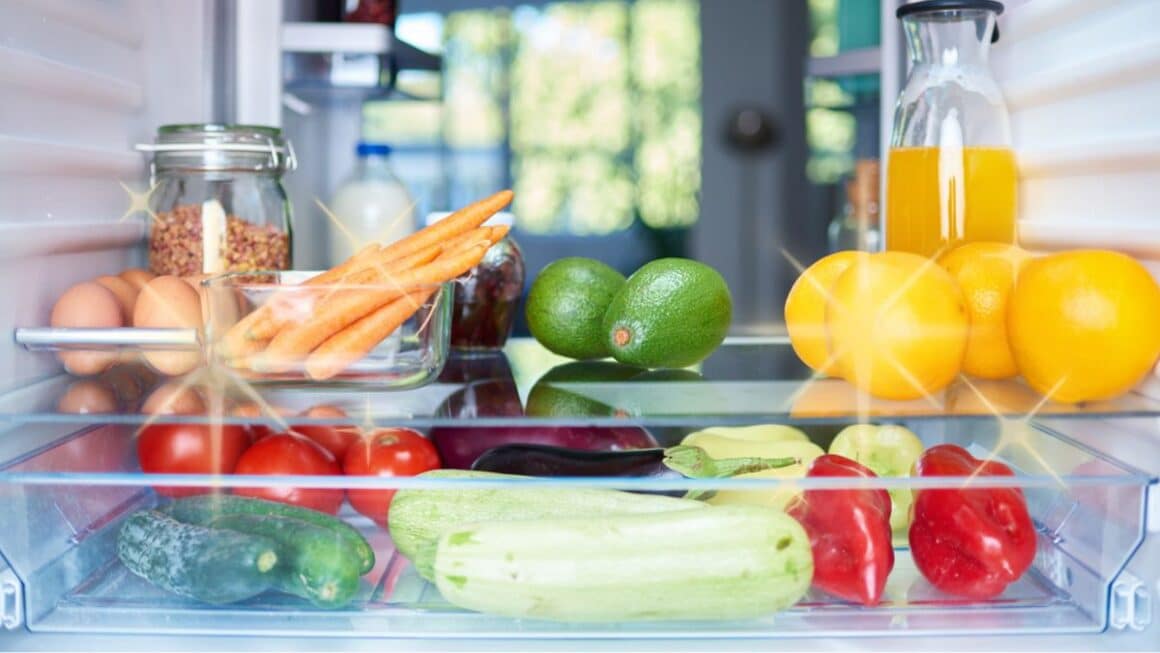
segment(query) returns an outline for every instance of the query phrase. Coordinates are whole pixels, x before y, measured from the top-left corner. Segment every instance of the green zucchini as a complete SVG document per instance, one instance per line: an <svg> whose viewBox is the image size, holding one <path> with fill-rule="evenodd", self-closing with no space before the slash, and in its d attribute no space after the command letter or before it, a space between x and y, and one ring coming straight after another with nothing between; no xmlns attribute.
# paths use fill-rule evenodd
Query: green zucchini
<svg viewBox="0 0 1160 653"><path fill-rule="evenodd" d="M133 513L122 525L118 533L117 548L118 557L131 572L168 591L209 603L231 603L255 596L271 588L276 580L277 553L278 545L269 538L210 527L184 524L153 509Z"/></svg>
<svg viewBox="0 0 1160 653"><path fill-rule="evenodd" d="M237 514L274 515L295 518L330 530L337 536L347 541L353 549L359 561L359 572L364 575L374 567L375 559L372 547L358 531L342 520L322 512L279 502L222 494L196 496L178 499L160 509L182 522L204 525L223 515Z"/></svg>
<svg viewBox="0 0 1160 653"><path fill-rule="evenodd" d="M395 494L390 505L388 528L397 550L409 560L423 578L433 580L435 546L444 531L470 523L574 516L578 517L625 513L654 513L707 508L702 502L654 495L636 494L614 490L590 488L543 487L521 488L509 486L471 489L402 489ZM435 470L418 475L425 478L470 479L509 479L514 482L528 477L484 472L449 470Z"/></svg>
<svg viewBox="0 0 1160 653"><path fill-rule="evenodd" d="M809 538L798 522L781 511L757 506L726 506L694 511L478 524L448 530L438 541L435 565L435 583L445 599L461 608L510 617L578 621L746 619L764 616L794 604L808 591L814 570Z"/></svg>
<svg viewBox="0 0 1160 653"><path fill-rule="evenodd" d="M218 517L210 523L215 528L230 529L238 532L266 537L277 543L281 561L277 586L280 590L309 600L319 607L340 608L348 604L357 592L360 580L359 560L346 539L339 537L331 530L306 521L280 515L232 514Z"/></svg>

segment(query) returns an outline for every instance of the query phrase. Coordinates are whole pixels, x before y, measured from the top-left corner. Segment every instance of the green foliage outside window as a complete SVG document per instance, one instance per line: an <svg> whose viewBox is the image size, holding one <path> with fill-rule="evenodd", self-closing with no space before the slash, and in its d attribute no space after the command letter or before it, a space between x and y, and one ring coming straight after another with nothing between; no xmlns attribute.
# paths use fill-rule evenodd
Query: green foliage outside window
<svg viewBox="0 0 1160 653"><path fill-rule="evenodd" d="M516 196L515 212L520 229L540 233L604 234L628 228L636 218L653 228L690 226L699 216L701 128L699 3L695 0L601 0L592 2L551 3L540 7L452 12L443 18L444 94L441 125L443 142L451 149L486 148L510 151L511 174ZM399 102L369 104L364 113L369 131L393 123Z"/></svg>

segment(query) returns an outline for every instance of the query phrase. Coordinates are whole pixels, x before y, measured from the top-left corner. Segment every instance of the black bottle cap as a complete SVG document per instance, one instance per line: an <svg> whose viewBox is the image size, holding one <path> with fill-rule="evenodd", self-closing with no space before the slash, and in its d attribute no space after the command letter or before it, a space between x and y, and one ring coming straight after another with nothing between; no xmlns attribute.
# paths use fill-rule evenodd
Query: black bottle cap
<svg viewBox="0 0 1160 653"><path fill-rule="evenodd" d="M902 4L896 9L896 18L900 19L906 16L918 13L937 11L981 9L993 11L997 15L1002 15L1005 6L997 0L920 0ZM991 38L991 43L999 41L999 29L997 24Z"/></svg>
<svg viewBox="0 0 1160 653"><path fill-rule="evenodd" d="M996 0L920 0L916 2L911 2L900 5L896 11L896 17L901 18L911 14L932 11L978 9L984 9L992 11L998 15L1003 13L1004 5Z"/></svg>

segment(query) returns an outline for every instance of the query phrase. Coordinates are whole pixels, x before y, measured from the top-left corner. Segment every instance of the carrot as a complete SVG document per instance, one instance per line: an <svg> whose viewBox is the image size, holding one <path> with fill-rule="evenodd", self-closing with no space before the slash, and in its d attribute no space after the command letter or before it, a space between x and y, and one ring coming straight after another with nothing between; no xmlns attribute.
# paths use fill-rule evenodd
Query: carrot
<svg viewBox="0 0 1160 653"><path fill-rule="evenodd" d="M340 289L330 289L324 294L317 296L317 303L321 304L338 292L352 289L345 287L376 283L389 283L394 275L430 262L442 252L438 246L432 246L378 267L374 266L364 268L350 273L349 277L341 283ZM279 331L296 321L297 313L278 313L274 308L277 295L264 306L265 310L261 320L247 325L246 338L250 340L265 340L275 337Z"/></svg>
<svg viewBox="0 0 1160 653"><path fill-rule="evenodd" d="M499 226L485 227L477 231L486 231L480 235L488 241L490 245L494 245L504 238L509 232L511 227L507 225L497 225Z"/></svg>
<svg viewBox="0 0 1160 653"><path fill-rule="evenodd" d="M442 249L437 246L431 246L391 261L376 261L354 272L339 286L337 290L351 290L350 286L356 286L380 283L390 283L396 274L421 266L434 260L442 253ZM325 297L329 297L334 293L330 293Z"/></svg>
<svg viewBox="0 0 1160 653"><path fill-rule="evenodd" d="M419 286L437 285L455 278L469 270L477 264L489 247L486 242L471 247L447 258L439 258L422 266L400 273L392 281L392 286L340 291L316 307L311 318L303 323L287 326L272 339L259 364L267 371L285 371L292 367L294 361L304 356L325 341L354 322L389 302L413 291Z"/></svg>
<svg viewBox="0 0 1160 653"><path fill-rule="evenodd" d="M436 223L386 247L371 242L341 264L306 281L304 285L321 285L341 282L353 284L389 282L389 275L418 264L413 262L408 266L402 266L404 257L426 251L438 245L440 252L454 251L461 244L475 240L477 235L485 235L492 244L499 241L508 230L508 226L478 227L484 222L511 202L514 194L509 190L504 190L469 205ZM286 318L278 319L271 301L267 302L234 325L223 337L222 344L228 351L243 351L250 348L250 341L263 341L274 337L287 323ZM402 265L397 266L387 263L396 261Z"/></svg>
<svg viewBox="0 0 1160 653"><path fill-rule="evenodd" d="M364 267L367 261L373 260L382 248L378 243L372 243L365 246L345 261L337 266L321 273L304 282L308 285L318 285L329 284L343 280L352 273Z"/></svg>
<svg viewBox="0 0 1160 653"><path fill-rule="evenodd" d="M464 243L488 239L492 228L485 227L470 230L452 238L445 242L428 246L414 253L404 255L392 261L381 256L372 264L368 263L365 267L354 274L346 282L353 285L362 284L390 283L394 273L426 263L441 255L449 249L460 249Z"/></svg>
<svg viewBox="0 0 1160 653"><path fill-rule="evenodd" d="M247 343L253 340L264 340L270 338L277 329L269 324L272 311L271 302L257 308L234 325L222 340L228 351L241 351L247 348ZM366 262L374 257L381 248L376 242L365 246L344 262L305 281L303 285L317 285L328 284L342 280L365 266Z"/></svg>
<svg viewBox="0 0 1160 653"><path fill-rule="evenodd" d="M511 190L504 190L469 205L455 212L449 216L411 235L383 248L380 254L386 257L398 257L430 245L437 244L479 226L509 204L514 196Z"/></svg>
<svg viewBox="0 0 1160 653"><path fill-rule="evenodd" d="M223 346L221 350L222 354L221 357L230 367L248 367L249 357L262 351L268 343L268 340L243 340L238 346L231 348Z"/></svg>
<svg viewBox="0 0 1160 653"><path fill-rule="evenodd" d="M233 356L240 352L245 352L249 347L251 343L261 341L247 337L249 332L267 318L271 310L269 306L263 305L248 314L229 328L223 336L219 345L227 356Z"/></svg>
<svg viewBox="0 0 1160 653"><path fill-rule="evenodd" d="M429 288L416 291L392 301L357 321L328 339L310 354L306 361L306 372L313 380L323 380L333 377L357 361L386 338L415 312L436 290ZM504 225L493 227L485 227L466 232L443 243L440 258L453 257L463 250L481 246L488 248L506 236L511 227Z"/></svg>
<svg viewBox="0 0 1160 653"><path fill-rule="evenodd" d="M432 294L436 292L437 288L423 288L397 298L360 319L327 339L307 357L305 367L307 375L314 380L323 380L331 378L359 360L385 339L415 313Z"/></svg>

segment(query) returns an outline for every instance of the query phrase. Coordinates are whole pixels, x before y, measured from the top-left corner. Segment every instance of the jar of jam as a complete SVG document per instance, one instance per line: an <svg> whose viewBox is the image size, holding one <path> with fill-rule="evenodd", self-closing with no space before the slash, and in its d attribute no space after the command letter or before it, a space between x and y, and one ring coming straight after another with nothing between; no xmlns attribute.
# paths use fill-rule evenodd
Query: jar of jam
<svg viewBox="0 0 1160 653"><path fill-rule="evenodd" d="M493 351L503 348L512 330L524 284L525 270L523 255L517 242L509 235L491 247L477 266L456 281L450 340L451 347L463 351ZM511 225L514 219L510 213L498 213L486 222L486 226ZM430 225L445 217L448 213L428 214L426 223Z"/></svg>

